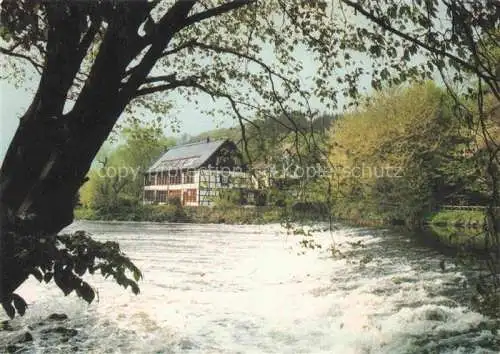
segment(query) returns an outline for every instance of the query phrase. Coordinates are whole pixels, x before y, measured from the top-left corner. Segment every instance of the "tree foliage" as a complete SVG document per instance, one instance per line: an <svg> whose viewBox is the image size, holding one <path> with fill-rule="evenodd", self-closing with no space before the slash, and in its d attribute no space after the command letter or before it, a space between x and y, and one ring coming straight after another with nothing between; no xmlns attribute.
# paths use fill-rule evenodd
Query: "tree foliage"
<svg viewBox="0 0 500 354"><path fill-rule="evenodd" d="M72 234L62 234L57 236L31 239L14 237L7 235L5 245L12 251L8 256L11 264L29 264L28 272L40 282L48 283L53 280L66 296L73 292L79 297L90 304L95 298L96 292L82 277L86 272L93 274L97 272L106 278L111 276L117 283L125 288L130 288L135 295L139 293L138 281L142 278L142 273L120 249L118 243L110 241L104 242L95 241L85 231L77 231ZM26 302L18 295L14 293L2 300L2 306L8 315L13 318L16 312L23 316L27 307Z"/></svg>
<svg viewBox="0 0 500 354"><path fill-rule="evenodd" d="M160 125L154 126L141 124L136 122L122 128L118 145L113 148L101 151L97 156L95 166L89 172L89 180L80 191L80 201L86 207L98 212L108 213L121 207L135 206L142 202L142 198L144 182L144 173L154 161L176 143L174 138L167 138Z"/></svg>
<svg viewBox="0 0 500 354"><path fill-rule="evenodd" d="M368 103L337 122L331 132L331 149L329 159L334 169L333 179L336 186L338 208L347 207L362 208L365 212L374 213L391 220L419 221L423 219L424 214L443 204L467 203L476 204L478 196L486 191L486 186L477 182L481 174L474 156L466 154L470 149L474 140L473 131L469 129L465 122L453 118L452 111L452 101L447 94L431 83L406 88L396 89L378 94Z"/></svg>

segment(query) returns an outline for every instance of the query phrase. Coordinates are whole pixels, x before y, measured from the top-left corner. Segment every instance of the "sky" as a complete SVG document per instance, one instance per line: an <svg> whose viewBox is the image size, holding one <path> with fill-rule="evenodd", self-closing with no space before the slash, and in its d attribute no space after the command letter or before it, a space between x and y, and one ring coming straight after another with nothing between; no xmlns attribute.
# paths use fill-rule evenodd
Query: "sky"
<svg viewBox="0 0 500 354"><path fill-rule="evenodd" d="M3 160L4 157L9 144L16 130L21 112L26 109L30 101L29 95L22 89L16 89L14 86L0 80L0 107L1 111L0 122L0 160Z"/></svg>
<svg viewBox="0 0 500 354"><path fill-rule="evenodd" d="M34 84L30 87L17 88L13 85L5 81L0 81L0 107L1 111L0 122L0 161L3 161L10 142L14 135L18 125L19 119L28 107L33 97ZM203 113L197 106L185 104L175 111L180 122L180 133L173 133L168 127L165 131L165 135L179 137L185 133L193 136L206 131L222 127L229 127L237 124L232 117L218 117L216 119ZM201 102L210 105L211 101L202 99Z"/></svg>
<svg viewBox="0 0 500 354"><path fill-rule="evenodd" d="M168 136L180 137L185 134L193 136L217 128L226 128L239 125L233 116L210 116L203 112L214 107L214 103L210 97L206 95L200 95L197 97L198 105L186 102L178 93L172 93L172 99L175 107L172 112L180 124L178 133L173 132L168 125L164 132ZM23 87L18 88L11 83L4 80L0 80L0 107L1 111L0 122L0 162L4 159L6 153L9 145L18 125L19 119L28 107L33 97L38 82L37 78L32 80L28 79ZM308 81L315 73L317 65L305 50L299 50L296 54L298 58L302 60L304 69L300 74L301 81ZM147 118L155 119L158 115L147 114ZM221 107L220 101L216 107ZM311 104L315 107L315 101Z"/></svg>
<svg viewBox="0 0 500 354"><path fill-rule="evenodd" d="M165 135L179 138L185 134L193 136L209 130L239 126L234 116L210 116L203 112L214 107L214 103L208 95L197 95L198 104L190 103L183 99L178 93L172 92L169 98L174 102L174 108L171 114L180 122L179 132L173 132L167 123ZM19 119L31 103L38 80L27 80L25 86L18 88L6 81L0 80L0 162L3 161L9 145L18 125ZM294 56L302 62L304 68L299 75L300 81L306 85L315 74L318 65L307 51L304 49L295 51ZM360 81L358 86L366 95L372 91L368 76L363 76ZM314 96L310 102L313 109L317 109L325 113L323 106ZM158 115L147 113L146 119L155 119ZM370 71L372 66L366 63L365 70ZM342 75L342 69L335 75ZM338 105L342 104L341 97Z"/></svg>
<svg viewBox="0 0 500 354"><path fill-rule="evenodd" d="M202 112L213 107L214 103L210 97L203 95L197 96L198 104L186 102L177 92L167 98L172 99L175 107L172 113L180 124L178 133L173 132L167 125L164 133L168 136L180 137L185 134L193 136L212 129L229 127L239 125L234 116L220 116L213 117ZM32 100L38 80L27 80L25 86L19 88L8 82L0 80L0 162L4 159L7 149L19 123L19 119ZM311 79L315 74L319 65L305 48L297 48L294 54L295 59L301 60L303 69L299 76L300 81L307 86ZM371 92L371 85L368 76L361 77L360 88L365 93ZM335 113L333 112L325 112L323 106L318 100L313 98L311 104L313 109L317 109L325 113ZM265 61L273 57L272 50L264 47L262 54ZM364 67L365 71L371 71L371 63L367 62L365 67L365 57L358 57ZM344 68L337 72L332 76L342 75ZM158 116L150 114L146 117L153 119ZM353 54L353 59L356 59L357 54ZM339 101L339 107L343 102ZM365 87L366 91L361 88Z"/></svg>
<svg viewBox="0 0 500 354"><path fill-rule="evenodd" d="M184 134L195 135L212 129L229 127L239 125L233 116L220 116L212 117L202 112L208 108L212 108L214 103L210 97L203 95L198 96L198 105L186 102L181 96L174 94L173 97L175 108L173 113L180 124L179 129L180 133L175 133L167 127L164 133L168 136L180 137ZM10 83L0 80L0 161L2 161L5 155L12 138L18 125L19 119L30 103L33 97L36 85L38 84L37 80L28 81L28 85L20 88L15 87ZM303 48L294 53L295 59L301 60L304 70L298 75L303 84L311 79L317 71L318 65L314 60L309 52ZM272 49L267 49L264 47L262 54L265 61L273 57ZM311 103L313 109L324 110L318 100L313 99ZM152 115L148 117L153 119L158 116ZM364 86L370 86L369 83L365 82ZM342 73L335 73L338 75Z"/></svg>

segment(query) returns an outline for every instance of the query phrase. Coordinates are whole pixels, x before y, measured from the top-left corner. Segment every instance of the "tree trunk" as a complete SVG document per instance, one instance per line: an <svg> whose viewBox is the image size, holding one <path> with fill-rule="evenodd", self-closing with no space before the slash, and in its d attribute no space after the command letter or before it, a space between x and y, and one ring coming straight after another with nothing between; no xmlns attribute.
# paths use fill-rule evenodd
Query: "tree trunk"
<svg viewBox="0 0 500 354"><path fill-rule="evenodd" d="M21 284L26 280L32 267L33 257L28 257L24 262L12 254L12 243L20 239L32 239L31 248L39 237L54 235L73 221L73 210L77 193L83 182L95 155L111 131L127 102L117 100L121 77L127 64L125 61L119 62L112 56L105 56L93 66L93 76L89 78L72 111L67 114L62 114L63 104L54 105L50 94L52 87L46 82L62 81L51 72L51 80L47 80L42 76L38 92L31 106L21 119L20 124L10 145L0 172L0 212L1 218L0 233L0 299L5 299ZM118 48L108 44L108 50L116 52ZM53 92L57 93L61 89L57 87ZM44 90L44 95L38 94ZM47 106L52 107L48 112Z"/></svg>
<svg viewBox="0 0 500 354"><path fill-rule="evenodd" d="M0 174L0 195L1 235L0 249L1 261L0 298L4 298L13 292L28 277L32 259L27 259L23 264L12 252L14 239L30 238L34 240L42 236L53 235L72 222L76 195L83 182L94 156L110 131L116 118L111 122L102 125L100 131L94 131L93 135L71 133L63 120L48 121L35 110L24 116L10 146Z"/></svg>
<svg viewBox="0 0 500 354"><path fill-rule="evenodd" d="M73 210L77 193L82 184L95 156L109 134L118 118L137 91L176 32L182 28L183 22L194 5L195 1L180 1L175 3L159 23L154 34L146 41L138 33L138 29L146 19L151 8L148 2L127 3L116 7L110 15L107 28L87 79L71 111L67 115L63 113L68 92L99 26L90 25L82 34L79 20L87 21L86 8L75 3L65 6L58 3L48 3L47 8L49 27L46 60L37 93L30 107L23 117L8 150L0 172L0 301L6 300L28 277L32 268L37 266L36 244L40 237L51 237L73 221ZM133 70L126 73L129 65L149 43L150 48ZM30 256L25 258L13 253L14 245L22 242L22 250L27 250Z"/></svg>

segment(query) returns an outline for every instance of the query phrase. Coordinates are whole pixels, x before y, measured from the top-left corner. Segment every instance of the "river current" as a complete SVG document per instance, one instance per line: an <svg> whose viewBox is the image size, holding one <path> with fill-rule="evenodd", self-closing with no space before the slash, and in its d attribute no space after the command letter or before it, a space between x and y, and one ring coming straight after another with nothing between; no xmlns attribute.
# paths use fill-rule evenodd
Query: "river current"
<svg viewBox="0 0 500 354"><path fill-rule="evenodd" d="M472 293L472 270L454 265L453 260L394 232L379 230L338 227L333 231L316 232L315 241L323 246L313 250L299 246L302 236L288 234L280 225L245 226L136 223L103 223L75 222L67 231L83 229L92 233L96 239L118 241L123 249L143 271L144 278L140 283L141 293L137 296L110 281L91 275L87 279L98 291L98 301L88 305L73 294L66 297L52 284L44 285L31 278L18 291L28 302L29 308L25 316L9 322L13 331L0 331L0 351L16 336L27 331L31 333L33 341L23 344L17 352L30 353L338 353L500 353L500 339L491 326L491 320L470 309L468 302ZM58 322L57 326L76 330L76 335L64 338L56 331L50 335L43 335L53 323L45 319L52 313L64 313L70 318ZM333 242L341 253L334 257L328 248ZM8 319L2 311L0 321Z"/></svg>

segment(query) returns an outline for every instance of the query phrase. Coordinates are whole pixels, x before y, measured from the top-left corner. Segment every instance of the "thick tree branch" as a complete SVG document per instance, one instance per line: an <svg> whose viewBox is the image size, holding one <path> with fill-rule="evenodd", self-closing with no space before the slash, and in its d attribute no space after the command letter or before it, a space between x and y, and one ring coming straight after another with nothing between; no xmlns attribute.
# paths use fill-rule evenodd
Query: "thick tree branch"
<svg viewBox="0 0 500 354"><path fill-rule="evenodd" d="M126 73L131 75L127 82L128 90L133 90L137 92L141 76L145 77L158 58L157 53L158 44L163 44L163 48L167 45L175 33L184 28L209 18L217 16L248 5L257 1L255 0L241 0L233 1L182 19L192 8L196 2L191 0L184 0L176 2L155 26L150 35L146 37L145 41L153 45L138 65ZM166 56L180 51L191 46L191 41L171 50L164 51L160 56Z"/></svg>
<svg viewBox="0 0 500 354"><path fill-rule="evenodd" d="M170 82L175 81L176 77L176 73L175 73L168 75L164 75L153 77L147 77L144 81L144 83L152 83L161 81L165 81Z"/></svg>
<svg viewBox="0 0 500 354"><path fill-rule="evenodd" d="M213 8L206 11L201 12L188 17L185 21L182 27L186 27L209 18L214 17L251 4L258 2L255 0L236 0Z"/></svg>
<svg viewBox="0 0 500 354"><path fill-rule="evenodd" d="M196 42L195 40L190 40L170 50L165 51L162 53L162 57L168 56L169 55L174 54L184 49L192 47Z"/></svg>
<svg viewBox="0 0 500 354"><path fill-rule="evenodd" d="M80 42L78 50L80 55L81 60L84 60L83 59L87 53L87 52L95 37L99 31L101 25L101 21L92 21L92 22L87 31Z"/></svg>
<svg viewBox="0 0 500 354"><path fill-rule="evenodd" d="M150 87L143 88L139 90L137 90L134 96L134 98L154 93L159 92L165 91L177 88L185 85L186 84L182 81L176 81L178 82L174 82L167 84L158 85Z"/></svg>
<svg viewBox="0 0 500 354"><path fill-rule="evenodd" d="M138 29L146 17L149 8L149 4L142 2L134 2L130 4L126 3L119 3L120 8L114 11L114 16L112 16L104 33L99 50L98 54L93 63L92 68L77 100L72 111L78 117L84 116L81 112L86 111L85 102L93 95L99 95L103 97L99 101L105 102L105 97L113 96L112 102L114 103L113 111L121 112L123 103L117 96L124 73L126 68L130 63L141 51L145 46L138 34ZM100 82L97 73L106 71L108 79L106 82ZM125 22L127 26L122 26ZM98 91L95 87L99 87Z"/></svg>
<svg viewBox="0 0 500 354"><path fill-rule="evenodd" d="M124 107L128 104L130 98L136 95L138 89L145 79L161 55L163 51L173 37L184 25L187 16L196 2L191 0L183 0L175 3L161 19L156 25L148 39L151 44L151 46L138 65L130 72L130 76L120 93L119 104Z"/></svg>

